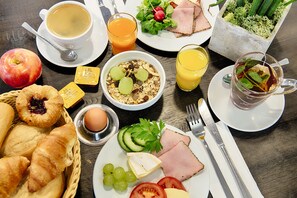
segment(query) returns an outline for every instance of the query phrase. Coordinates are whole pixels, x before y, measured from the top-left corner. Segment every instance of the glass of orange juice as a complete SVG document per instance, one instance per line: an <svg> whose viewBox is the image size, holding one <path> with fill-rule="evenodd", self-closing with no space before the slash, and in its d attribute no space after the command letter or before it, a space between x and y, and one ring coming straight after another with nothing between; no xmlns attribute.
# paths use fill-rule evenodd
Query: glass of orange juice
<svg viewBox="0 0 297 198"><path fill-rule="evenodd" d="M135 18L131 15L127 13L116 13L109 18L107 26L108 32L108 37L112 47L112 52L113 54L117 54L124 51L132 50L136 48L135 42L137 38L137 23Z"/></svg>
<svg viewBox="0 0 297 198"><path fill-rule="evenodd" d="M190 44L181 48L177 55L176 64L176 81L179 88L184 91L191 91L196 88L199 84L201 80L202 77L206 71L208 67L209 57L208 52L202 47L198 45L194 44Z"/></svg>

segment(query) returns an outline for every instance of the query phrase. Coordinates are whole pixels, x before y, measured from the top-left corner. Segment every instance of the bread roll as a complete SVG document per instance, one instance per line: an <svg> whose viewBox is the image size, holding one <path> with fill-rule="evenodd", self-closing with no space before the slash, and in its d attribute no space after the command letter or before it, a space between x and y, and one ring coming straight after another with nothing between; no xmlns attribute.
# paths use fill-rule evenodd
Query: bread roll
<svg viewBox="0 0 297 198"><path fill-rule="evenodd" d="M31 156L37 145L39 141L45 137L47 135L48 135L51 129L49 128L42 128L31 126L25 123L21 122L14 126L7 136L0 151L3 156L23 156L29 158L27 159L31 159Z"/></svg>
<svg viewBox="0 0 297 198"><path fill-rule="evenodd" d="M0 149L2 146L2 144L7 134L7 133L11 126L15 115L13 114L15 114L13 109L10 105L6 103L0 102L0 136Z"/></svg>
<svg viewBox="0 0 297 198"><path fill-rule="evenodd" d="M72 149L77 139L76 134L75 128L73 123L69 123L57 128L53 129L48 136L41 140L32 155L32 157L28 182L28 190L31 192L35 192L39 190L46 185L57 176L63 172L65 168L71 165L73 161L73 156Z"/></svg>
<svg viewBox="0 0 297 198"><path fill-rule="evenodd" d="M24 174L28 167L30 162L27 158L20 156L16 156L12 157L5 157L0 159L0 198L5 198L10 196L16 189L18 185L22 179Z"/></svg>
<svg viewBox="0 0 297 198"><path fill-rule="evenodd" d="M62 195L64 191L65 181L64 174L61 174L58 176L50 182L45 186L38 191L32 193L28 191L28 180L24 180L25 182L17 189L16 193L11 196L11 198L60 198Z"/></svg>

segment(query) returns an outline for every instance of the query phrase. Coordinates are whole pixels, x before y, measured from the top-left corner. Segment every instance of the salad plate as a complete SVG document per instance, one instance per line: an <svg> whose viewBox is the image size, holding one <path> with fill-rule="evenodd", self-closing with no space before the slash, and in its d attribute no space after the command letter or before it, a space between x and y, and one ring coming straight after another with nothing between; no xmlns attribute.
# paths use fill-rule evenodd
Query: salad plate
<svg viewBox="0 0 297 198"><path fill-rule="evenodd" d="M216 17L219 12L219 7L217 6L211 7L208 12L209 5L216 2L216 0L202 0L201 3L203 12L205 16L208 20L211 26L210 29L195 33L190 36L185 36L177 38L175 36L172 32L166 31L167 30L160 31L158 35L152 35L148 33L143 33L141 30L140 20L137 20L138 24L138 39L142 42L151 47L159 50L171 52L176 52L180 50L184 45L191 44L196 44L200 45L209 39L212 33ZM127 0L126 2L125 11L136 17L138 12L137 7L140 6L143 0Z"/></svg>
<svg viewBox="0 0 297 198"><path fill-rule="evenodd" d="M67 62L61 59L59 52L50 45L38 37L36 39L37 48L44 58L50 62L58 66L70 68L76 67L81 65L85 65L93 61L99 57L104 51L108 43L108 39L106 30L106 26L102 20L94 20L93 26L93 30L91 36L89 40L85 42L84 46L76 51L78 55L78 59L73 62ZM44 22L42 22L38 29L38 33L46 38L50 40L48 32L46 31Z"/></svg>
<svg viewBox="0 0 297 198"><path fill-rule="evenodd" d="M284 109L285 104L285 100L284 95L275 95L271 96L258 106L250 110L242 110L236 107L232 102L230 98L230 93L231 89L230 86L223 82L222 78L225 74L232 73L233 65L225 68L219 71L212 79L209 85L208 90L208 100L211 108L216 116L227 125L232 128L245 132L257 132L266 129L274 124L278 121L282 114Z"/></svg>
<svg viewBox="0 0 297 198"><path fill-rule="evenodd" d="M109 140L108 140L100 152L96 160L93 171L93 185L94 193L96 197L125 198L129 197L130 193L136 185L142 182L158 182L164 175L161 168L157 170L149 175L137 181L137 183L130 185L125 192L118 192L113 189L106 188L103 184L103 166L108 163L112 163L116 166L120 166L127 170L128 170L127 156L118 143L117 138L117 134L116 134ZM200 172L193 176L189 179L183 182L183 184L190 195L190 197L196 197L207 198L209 191L209 177L207 161L207 154L202 143L191 133L185 133L191 138L191 142L189 147L196 156L204 165L204 169ZM185 134L184 132L170 125L166 125L166 127L177 132Z"/></svg>

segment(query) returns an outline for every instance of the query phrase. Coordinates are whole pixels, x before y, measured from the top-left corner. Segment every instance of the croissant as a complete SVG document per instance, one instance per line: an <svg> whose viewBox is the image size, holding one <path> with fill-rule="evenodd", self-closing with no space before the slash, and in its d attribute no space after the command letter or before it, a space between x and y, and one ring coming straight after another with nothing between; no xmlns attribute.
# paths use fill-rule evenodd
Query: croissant
<svg viewBox="0 0 297 198"><path fill-rule="evenodd" d="M35 192L39 190L64 171L65 168L71 165L73 160L73 156L72 149L75 143L76 139L76 132L73 123L70 123L54 129L43 139L39 142L37 146L32 155L32 157L28 181L28 188L29 192Z"/></svg>
<svg viewBox="0 0 297 198"><path fill-rule="evenodd" d="M11 157L5 157L0 159L0 198L5 198L10 196L10 194L14 192L22 179L25 172L26 172L28 165L29 167L30 162L26 157L20 156L15 156Z"/></svg>

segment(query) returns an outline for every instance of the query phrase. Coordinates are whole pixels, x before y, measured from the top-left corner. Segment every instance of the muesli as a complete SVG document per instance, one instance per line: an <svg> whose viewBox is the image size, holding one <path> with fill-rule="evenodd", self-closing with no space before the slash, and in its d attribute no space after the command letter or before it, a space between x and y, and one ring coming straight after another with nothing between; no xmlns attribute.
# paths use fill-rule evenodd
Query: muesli
<svg viewBox="0 0 297 198"><path fill-rule="evenodd" d="M158 72L154 67L154 66L147 62L143 60L137 59L138 60L125 61L116 66L118 71L116 75L112 74L111 69L107 77L107 88L110 95L116 100L122 103L127 104L140 104L152 99L156 96L160 88L160 76ZM144 74L139 77L140 71L142 75L144 71ZM129 86L131 86L131 90L129 90ZM120 82L124 80L126 82ZM131 85L129 84L131 80ZM121 91L121 89L125 91ZM123 74L120 73L123 72Z"/></svg>

